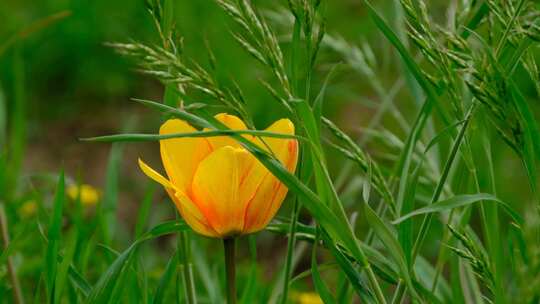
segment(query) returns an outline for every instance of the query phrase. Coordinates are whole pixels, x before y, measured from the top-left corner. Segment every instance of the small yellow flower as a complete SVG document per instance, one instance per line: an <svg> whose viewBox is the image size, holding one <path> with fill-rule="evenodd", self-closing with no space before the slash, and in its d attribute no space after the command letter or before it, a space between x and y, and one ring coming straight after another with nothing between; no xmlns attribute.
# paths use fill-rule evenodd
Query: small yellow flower
<svg viewBox="0 0 540 304"><path fill-rule="evenodd" d="M37 203L33 200L29 200L25 202L24 202L20 208L21 217L25 218L29 218L36 214L37 212L37 207L38 209Z"/></svg>
<svg viewBox="0 0 540 304"><path fill-rule="evenodd" d="M168 179L158 173L139 159L139 164L143 172L152 179L164 186L183 218L193 230L206 236L224 238L241 234L253 233L264 229L277 212L287 193L287 188L275 177L250 153L232 138L227 136L202 138L174 138L160 141L161 157ZM298 155L298 143L295 139L264 138L264 143L258 138L247 135L243 136L266 150L270 150L290 173L295 171ZM177 119L172 119L165 122L160 129L160 134L168 134L196 132L194 128L184 121ZM226 114L219 114L214 117L232 130L246 130L246 126L238 117ZM266 131L294 135L294 125L287 119L282 119L270 126Z"/></svg>
<svg viewBox="0 0 540 304"><path fill-rule="evenodd" d="M291 294L291 296L295 302L295 303L302 304L323 304L322 300L318 294L313 292L296 292Z"/></svg>
<svg viewBox="0 0 540 304"><path fill-rule="evenodd" d="M99 191L90 185L86 184L79 185L69 185L66 191L68 196L73 200L77 200L80 194L80 201L83 206L88 207L96 205L99 200L100 196Z"/></svg>

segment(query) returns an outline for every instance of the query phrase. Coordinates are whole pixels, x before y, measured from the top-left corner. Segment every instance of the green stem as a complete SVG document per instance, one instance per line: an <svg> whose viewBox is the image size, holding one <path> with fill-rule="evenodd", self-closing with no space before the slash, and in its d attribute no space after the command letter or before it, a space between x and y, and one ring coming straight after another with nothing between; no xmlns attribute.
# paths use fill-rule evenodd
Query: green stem
<svg viewBox="0 0 540 304"><path fill-rule="evenodd" d="M228 238L224 240L224 252L225 256L226 278L226 283L227 287L226 291L227 295L227 304L237 304L236 289L236 285L235 281L236 279L235 248L235 238Z"/></svg>
<svg viewBox="0 0 540 304"><path fill-rule="evenodd" d="M435 292L437 288L438 281L441 276L442 272L444 268L447 251L450 246L439 246L439 248L436 260L435 274L432 283L431 291ZM462 172L460 178L459 176L458 192L466 189L468 173L467 166L466 164L462 164L462 168L458 169L458 172ZM450 240L451 233L446 224L444 231L442 239L440 243L443 244L447 244L451 245ZM452 209L449 215L447 222L448 224L452 224L454 221L454 217L456 214L456 210ZM465 142L465 153L471 155L470 149L470 145L466 137ZM460 227L464 216L466 213L466 207L463 211L460 218L458 219Z"/></svg>
<svg viewBox="0 0 540 304"><path fill-rule="evenodd" d="M186 303L191 304L196 304L197 302L194 282L193 275L192 266L190 262L190 240L188 232L180 232L178 241L179 243L179 248L181 255L181 260L183 265L183 269L182 273L184 282L185 295Z"/></svg>
<svg viewBox="0 0 540 304"><path fill-rule="evenodd" d="M365 270L369 280L371 283L372 287L374 290L375 296L377 300L377 303L381 304L385 304L387 303L381 288L374 273L372 267L371 269L371 265L367 264Z"/></svg>
<svg viewBox="0 0 540 304"><path fill-rule="evenodd" d="M296 230L298 218L299 210L299 203L297 198L294 202L292 217L292 221L290 227L288 243L286 262L285 266L284 281L283 289L280 303L285 304L288 298L288 292L290 280L292 265L296 236Z"/></svg>
<svg viewBox="0 0 540 304"><path fill-rule="evenodd" d="M392 301L392 304L399 304L402 302L406 289L406 287L402 280L400 280L398 284L395 292L394 297Z"/></svg>
<svg viewBox="0 0 540 304"><path fill-rule="evenodd" d="M438 201L443 191L446 181L464 138L470 122L476 108L476 103L474 100L467 114L463 125L452 147L451 152L447 160L441 177L434 192L434 194L431 200L431 204L432 204ZM411 264L414 265L415 260L423 243L431 225L433 214L428 214L424 219L421 225L420 230L413 246ZM398 292L403 284L402 284L401 281L398 285ZM400 299L404 299L405 293L404 292Z"/></svg>
<svg viewBox="0 0 540 304"><path fill-rule="evenodd" d="M438 201L439 199L455 159L458 153L460 147L464 138L465 133L468 128L469 123L472 117L476 107L476 102L473 102L467 114L463 125L458 136L455 141L450 154L448 158L445 166L440 180L435 190L432 198L431 203L432 204ZM415 259L418 254L424 240L431 225L433 214L428 214L424 219L421 226L418 236L415 241L413 248L412 259L412 263L414 263Z"/></svg>
<svg viewBox="0 0 540 304"><path fill-rule="evenodd" d="M289 287L293 266L294 251L296 239L296 231L300 208L299 198L295 196L293 208L291 216L291 222L290 226L285 269L284 276L283 289L281 295L281 299L280 303L283 304L287 303ZM297 170L300 180L303 180L304 174L303 175L304 163L304 149L301 149L300 153L298 169Z"/></svg>
<svg viewBox="0 0 540 304"><path fill-rule="evenodd" d="M439 246L439 250L437 255L435 271L435 274L433 279L431 288L431 292L435 292L437 287L438 281L444 266L443 253L445 252L446 246ZM442 242L442 244L447 244L449 239L450 239L450 234L449 229L445 229L443 233ZM453 220L455 209L452 209L449 215L447 223L451 224Z"/></svg>

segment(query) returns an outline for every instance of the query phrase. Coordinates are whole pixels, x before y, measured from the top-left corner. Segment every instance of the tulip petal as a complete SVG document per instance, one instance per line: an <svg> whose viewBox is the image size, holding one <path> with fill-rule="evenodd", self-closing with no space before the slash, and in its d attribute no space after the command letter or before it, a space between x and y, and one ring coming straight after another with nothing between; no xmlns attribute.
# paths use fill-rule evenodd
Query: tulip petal
<svg viewBox="0 0 540 304"><path fill-rule="evenodd" d="M242 202L239 187L242 182L251 163L253 163L253 156L248 152L241 148L234 148L230 146L225 146L210 154L206 159L201 162L194 176L192 187L192 198L200 209L206 216L211 226L223 237L231 236L242 232L244 225L244 218L247 201Z"/></svg>
<svg viewBox="0 0 540 304"><path fill-rule="evenodd" d="M257 161L254 166L252 174L262 174L255 172L259 171L267 172L264 177L253 197L250 200L246 209L244 233L249 233L258 231L263 229L274 216L277 212L287 193L288 189L259 162ZM297 140L272 138L255 139L261 147L275 156L290 173L295 172L298 156L298 145ZM288 119L283 119L276 122L266 130L276 133L294 135L294 125Z"/></svg>
<svg viewBox="0 0 540 304"><path fill-rule="evenodd" d="M247 130L246 126L242 120L236 116L223 113L221 113L214 116L214 118L222 123L232 130ZM208 141L212 147L213 150L216 150L222 147L226 146L230 146L236 148L240 148L241 146L236 140L229 136L219 136L217 137L212 137L208 138ZM209 129L205 129L206 131Z"/></svg>
<svg viewBox="0 0 540 304"><path fill-rule="evenodd" d="M210 152L210 146L208 142L205 138L173 138L175 139L160 140L160 150L163 164L171 182L180 190L186 192L190 187L191 182L196 169L199 164ZM170 119L161 126L160 131L161 135L180 133L196 132L197 130L184 121L177 119Z"/></svg>
<svg viewBox="0 0 540 304"><path fill-rule="evenodd" d="M203 235L210 237L219 237L219 235L212 227L205 217L194 203L188 196L178 190L175 194L169 193L182 217L191 228L196 232Z"/></svg>
<svg viewBox="0 0 540 304"><path fill-rule="evenodd" d="M138 161L139 166L142 171L150 178L156 182L160 184L166 188L174 188L174 187L169 180L168 180L149 166L143 161L139 158Z"/></svg>
<svg viewBox="0 0 540 304"><path fill-rule="evenodd" d="M150 178L163 186L175 204L178 210L188 225L195 231L206 236L213 237L217 236L216 232L213 230L204 216L193 202L182 192L177 189L172 183L141 160L139 158L138 162L142 171Z"/></svg>

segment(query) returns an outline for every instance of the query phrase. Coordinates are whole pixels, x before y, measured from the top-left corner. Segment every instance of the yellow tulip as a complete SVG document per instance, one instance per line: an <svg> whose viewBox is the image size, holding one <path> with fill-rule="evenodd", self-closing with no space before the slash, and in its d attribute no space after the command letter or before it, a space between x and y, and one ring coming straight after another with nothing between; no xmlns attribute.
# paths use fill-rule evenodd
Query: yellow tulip
<svg viewBox="0 0 540 304"><path fill-rule="evenodd" d="M319 295L317 293L311 292L301 292L297 293L293 293L292 296L296 303L301 304L322 304L323 302Z"/></svg>
<svg viewBox="0 0 540 304"><path fill-rule="evenodd" d="M291 299L292 299L294 303L303 304L322 304L323 302L321 298L317 293L313 292L294 292L294 290L291 294Z"/></svg>
<svg viewBox="0 0 540 304"><path fill-rule="evenodd" d="M22 217L25 218L29 218L33 216L37 213L38 206L36 202L33 200L29 200L25 202L24 202L20 208L20 212Z"/></svg>
<svg viewBox="0 0 540 304"><path fill-rule="evenodd" d="M202 138L175 138L160 141L161 158L168 178L162 176L139 159L139 166L147 176L164 186L183 218L193 230L205 236L224 238L256 232L264 229L277 212L287 193L287 188L275 177L249 152L233 139L227 136ZM298 155L298 143L295 139L272 138L257 138L247 135L243 136L272 154L291 172L295 171ZM160 129L160 135L168 134L196 132L194 128L184 121L177 119L172 119L165 122ZM236 116L225 114L219 114L214 117L232 130L246 130L245 124ZM266 131L290 135L294 135L294 126L290 120L282 119L271 125Z"/></svg>
<svg viewBox="0 0 540 304"><path fill-rule="evenodd" d="M86 207L90 207L96 205L99 200L100 196L100 192L91 185L83 184L79 186L74 184L67 187L66 192L68 196L73 200L77 200L80 195L80 200L82 205Z"/></svg>

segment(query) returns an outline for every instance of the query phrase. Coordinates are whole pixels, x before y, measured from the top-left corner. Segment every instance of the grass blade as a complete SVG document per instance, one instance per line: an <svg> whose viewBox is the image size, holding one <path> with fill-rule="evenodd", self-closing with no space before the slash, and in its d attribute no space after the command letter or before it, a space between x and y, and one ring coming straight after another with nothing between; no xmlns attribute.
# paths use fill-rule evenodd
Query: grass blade
<svg viewBox="0 0 540 304"><path fill-rule="evenodd" d="M55 286L54 303L61 303L61 299L69 274L69 270L75 253L77 241L77 232L72 232L70 237L68 237L66 242L68 247L65 252L63 256L57 272Z"/></svg>
<svg viewBox="0 0 540 304"><path fill-rule="evenodd" d="M540 203L540 194L537 188L538 172L536 165L536 160L540 160L540 129L533 114L521 92L513 80L509 80L509 84L511 93L518 112L521 117L525 127L523 159L529 177L531 188L537 200L537 203Z"/></svg>
<svg viewBox="0 0 540 304"><path fill-rule="evenodd" d="M167 287L170 285L173 280L176 271L176 267L178 258L178 254L176 253L171 256L168 262L164 272L159 281L154 297L152 301L153 304L160 304L164 302L165 295Z"/></svg>
<svg viewBox="0 0 540 304"><path fill-rule="evenodd" d="M0 85L0 147L5 147L7 132L7 113L6 102L4 93L1 83ZM4 152L0 150L0 153Z"/></svg>
<svg viewBox="0 0 540 304"><path fill-rule="evenodd" d="M135 226L135 238L139 238L142 234L147 224L153 197L156 189L155 183L149 183L145 192L145 195L138 212L137 218L137 222Z"/></svg>
<svg viewBox="0 0 540 304"><path fill-rule="evenodd" d="M213 130L211 131L203 131L184 133L168 134L164 135L152 134L122 134L110 135L81 139L82 141L99 142L137 142L156 141L177 138L204 138L222 136L229 136L235 134L241 135L246 134L255 136L275 138L294 139L306 140L299 136L275 133L271 132L254 130Z"/></svg>
<svg viewBox="0 0 540 304"><path fill-rule="evenodd" d="M387 247L389 253L397 264L403 280L408 287L412 295L417 298L418 296L415 288L412 283L412 280L409 274L409 271L403 250L400 244L389 226L387 226L377 214L370 208L368 204L365 204L365 213L366 219L385 247Z"/></svg>
<svg viewBox="0 0 540 304"><path fill-rule="evenodd" d="M63 221L62 218L63 208L65 201L65 188L64 173L62 169L59 176L53 207L53 212L50 219L48 233L47 232L48 243L46 251L46 263L45 267L47 292L51 303L54 303L55 291L55 284L57 275L58 261L58 256L61 234L61 230Z"/></svg>
<svg viewBox="0 0 540 304"><path fill-rule="evenodd" d="M110 246L116 225L116 214L118 199L118 188L119 174L122 151L122 147L118 145L113 145L110 152L107 167L103 198L100 210L100 216L101 230L103 234L104 243Z"/></svg>
<svg viewBox="0 0 540 304"><path fill-rule="evenodd" d="M144 234L134 242L121 254L117 258L103 274L89 295L85 303L108 303L112 296L115 289L117 289L117 285L124 273L129 270L129 267L132 261L133 254L140 245L146 241L168 234L179 232L186 231L190 228L182 221L169 221L156 226Z"/></svg>
<svg viewBox="0 0 540 304"><path fill-rule="evenodd" d="M398 224L414 216L425 214L437 213L465 206L482 201L489 201L498 203L515 222L521 225L525 222L522 217L507 204L491 194L479 193L481 194L463 195L458 195L448 199L437 202L425 207L416 210L393 221L392 224Z"/></svg>
<svg viewBox="0 0 540 304"><path fill-rule="evenodd" d="M322 279L322 278L318 269L317 254L316 255L317 250L316 250L318 242L318 237L316 237L313 247L312 253L311 262L312 277L315 288L319 294L321 298L325 304L330 304L337 303L334 297Z"/></svg>

